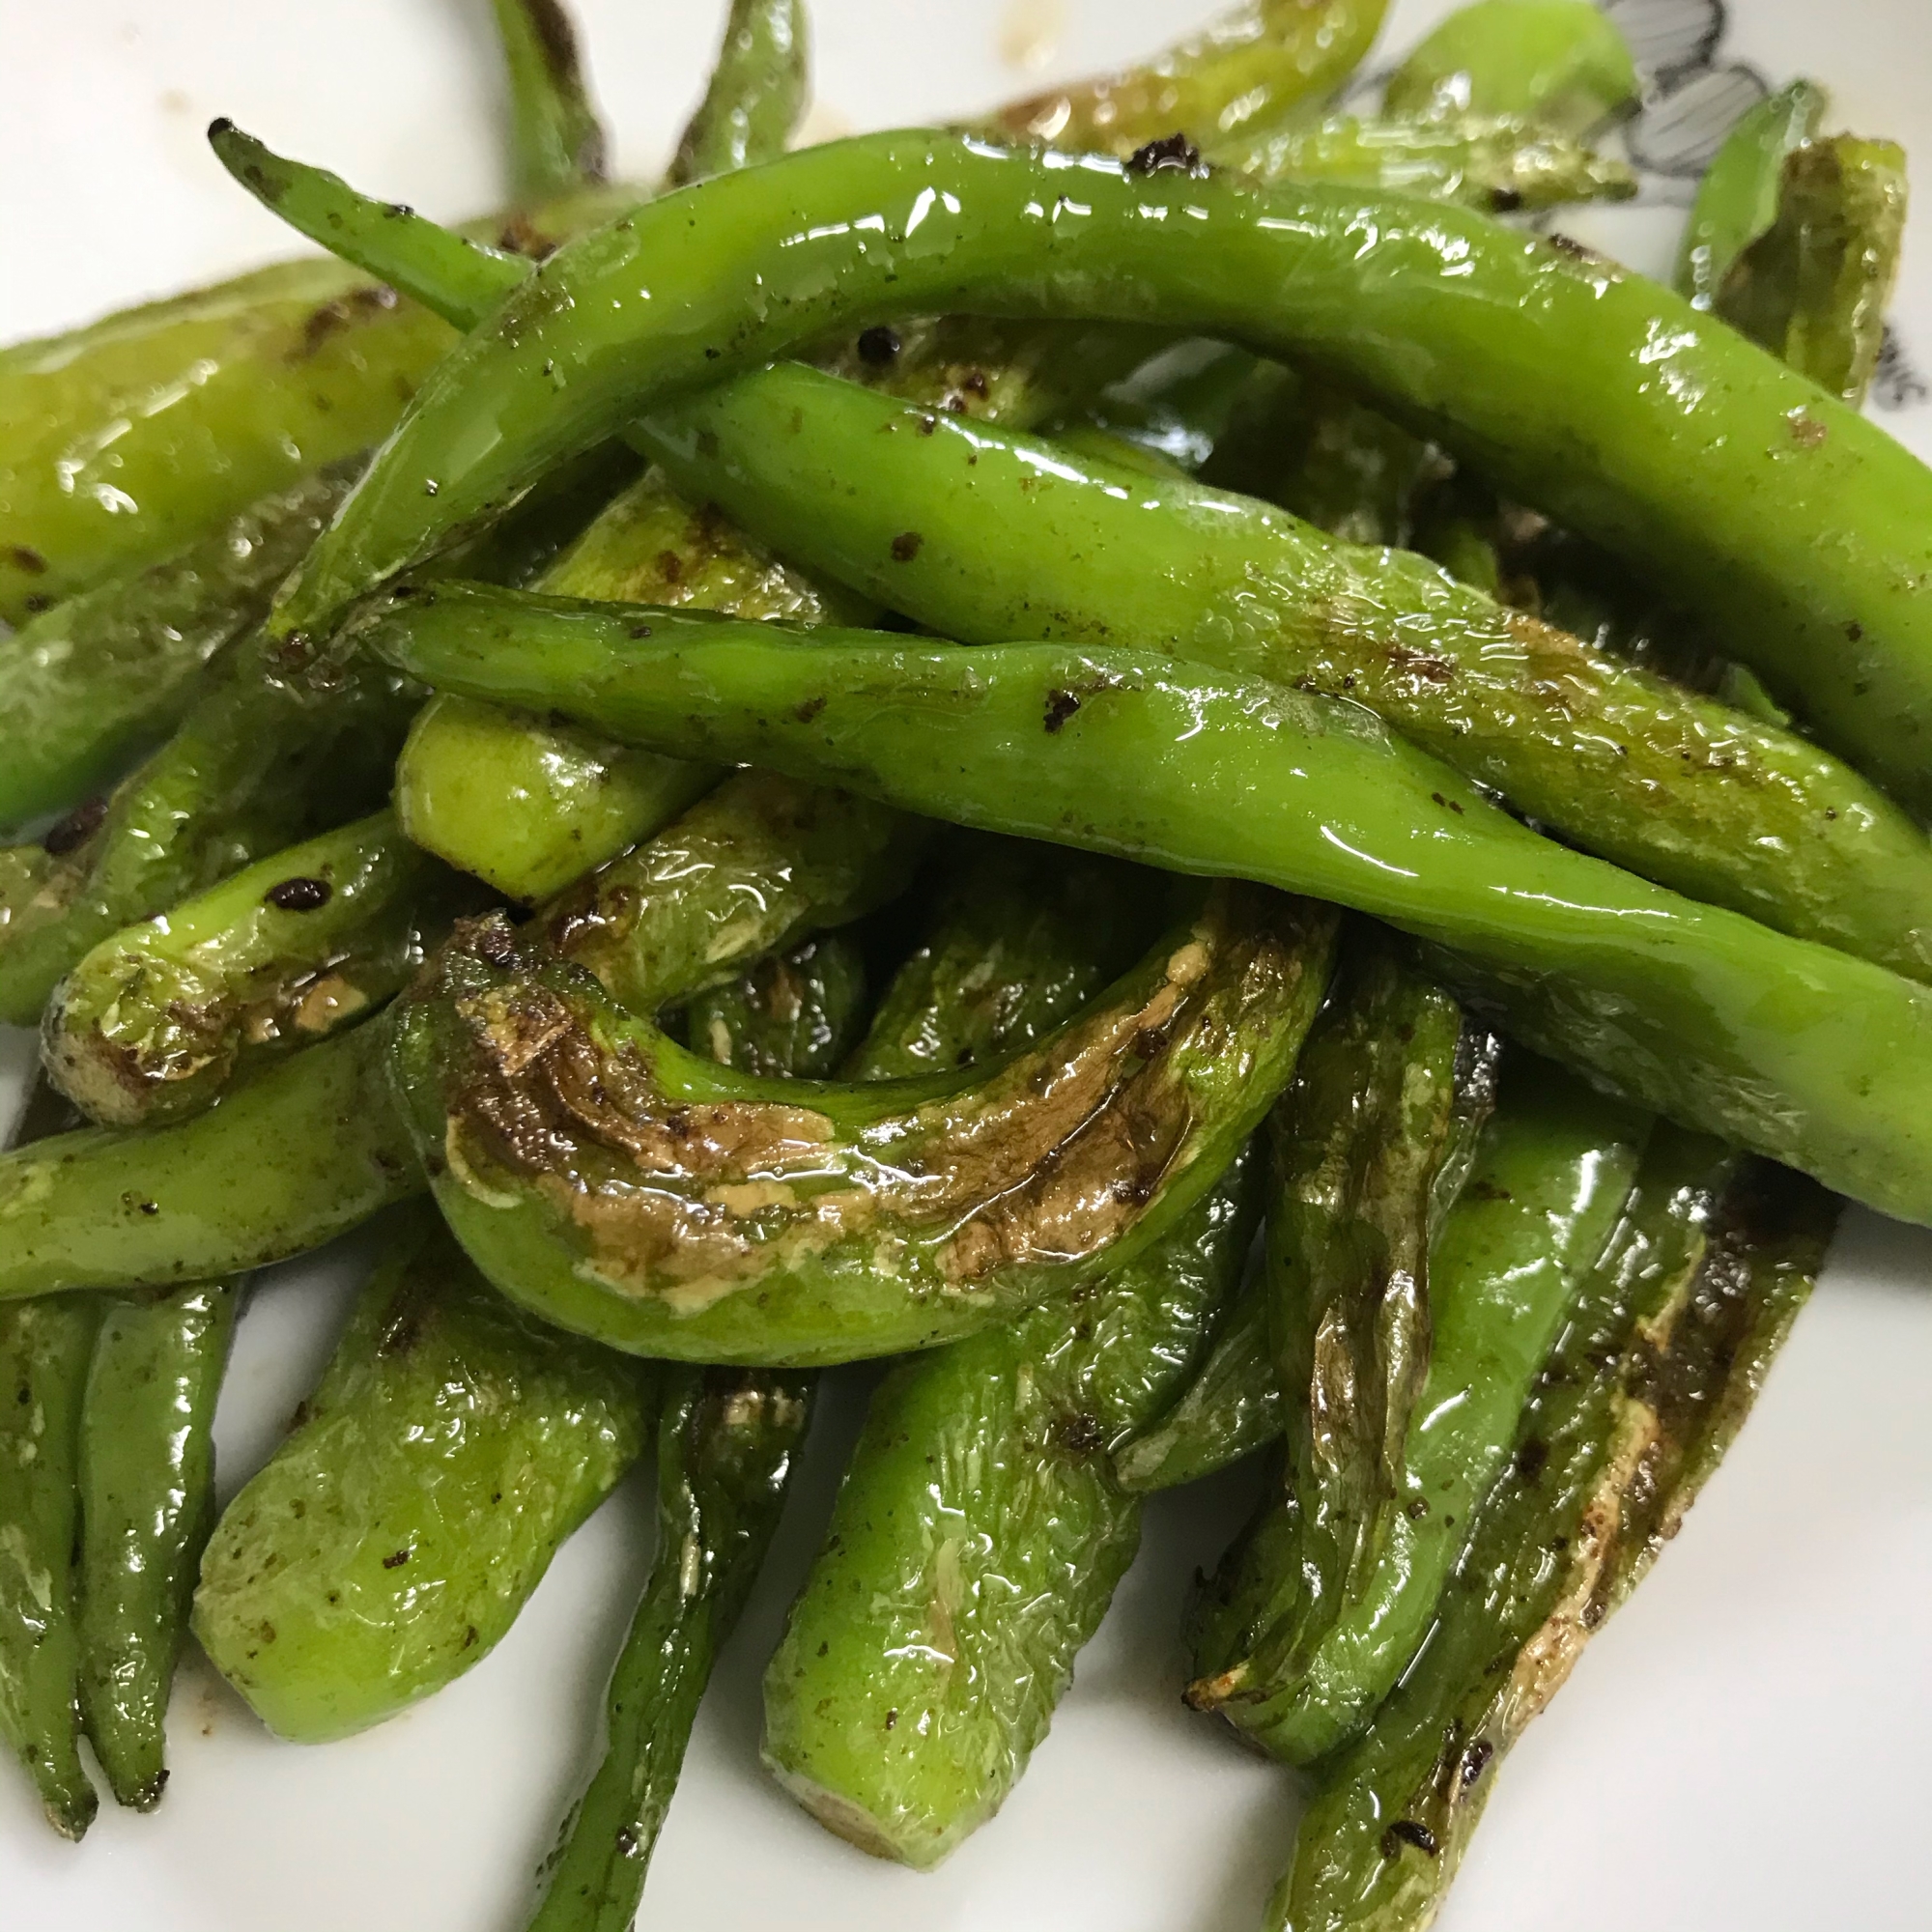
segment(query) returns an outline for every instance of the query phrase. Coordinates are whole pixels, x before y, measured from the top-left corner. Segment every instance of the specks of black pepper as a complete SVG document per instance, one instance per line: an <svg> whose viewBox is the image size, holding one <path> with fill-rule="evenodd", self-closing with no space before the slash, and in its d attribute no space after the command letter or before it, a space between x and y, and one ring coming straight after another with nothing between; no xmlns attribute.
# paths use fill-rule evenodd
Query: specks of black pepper
<svg viewBox="0 0 1932 1932"><path fill-rule="evenodd" d="M480 1634L474 1624L467 1626L465 1638L462 1647L465 1651L473 1647L480 1641Z"/></svg>
<svg viewBox="0 0 1932 1932"><path fill-rule="evenodd" d="M1416 1497L1411 1499L1404 1506L1406 1515L1411 1520L1420 1521L1429 1515L1429 1506L1425 1497Z"/></svg>
<svg viewBox="0 0 1932 1932"><path fill-rule="evenodd" d="M1059 1447L1069 1456L1089 1457L1102 1450L1106 1444L1106 1433L1099 1419L1088 1411L1078 1411L1060 1417L1055 1426L1054 1435Z"/></svg>
<svg viewBox="0 0 1932 1932"><path fill-rule="evenodd" d="M824 709L828 700L824 695L818 695L802 702L794 709L794 716L799 724L810 724Z"/></svg>
<svg viewBox="0 0 1932 1932"><path fill-rule="evenodd" d="M896 1709L889 1709L884 1719L884 1728L889 1732L895 1728L898 1718L898 1713Z"/></svg>
<svg viewBox="0 0 1932 1932"><path fill-rule="evenodd" d="M707 346L704 351L705 359L720 359L723 352L715 347Z"/></svg>
<svg viewBox="0 0 1932 1932"><path fill-rule="evenodd" d="M75 808L47 831L42 839L43 848L49 856L60 857L75 851L90 839L104 821L108 807L108 799L103 795L92 798Z"/></svg>
<svg viewBox="0 0 1932 1932"><path fill-rule="evenodd" d="M159 1205L154 1201L144 1200L137 1204L138 1211L145 1216L157 1216L160 1211Z"/></svg>
<svg viewBox="0 0 1932 1932"><path fill-rule="evenodd" d="M1438 1856L1439 1846L1435 1834L1429 1828L1416 1821L1405 1818L1394 1821L1381 1835L1380 1848L1385 1861L1396 1859L1405 1845L1411 1846L1432 1858Z"/></svg>
<svg viewBox="0 0 1932 1932"><path fill-rule="evenodd" d="M310 876L296 876L279 881L264 894L264 902L285 912L303 913L317 910L327 904L333 895L333 888L327 880Z"/></svg>
<svg viewBox="0 0 1932 1932"><path fill-rule="evenodd" d="M1826 807L1824 810L1824 816L1829 821L1834 821L1838 815L1836 808Z"/></svg>
<svg viewBox="0 0 1932 1932"><path fill-rule="evenodd" d="M382 1567L387 1570L392 1570L406 1565L410 1559L411 1552L407 1546L382 1558Z"/></svg>
<svg viewBox="0 0 1932 1932"><path fill-rule="evenodd" d="M1462 804L1447 797L1439 792L1433 792L1431 796L1434 802L1459 815L1464 815L1464 809Z"/></svg>
<svg viewBox="0 0 1932 1932"><path fill-rule="evenodd" d="M1494 1746L1485 1739L1477 1739L1468 1746L1463 1755L1460 1773L1461 1782L1465 1789L1477 1782L1494 1756Z"/></svg>
<svg viewBox="0 0 1932 1932"><path fill-rule="evenodd" d="M1492 211L1497 214L1518 212L1523 205L1523 195L1516 188L1505 185L1492 190L1491 199Z"/></svg>
<svg viewBox="0 0 1932 1932"><path fill-rule="evenodd" d="M1205 173L1201 153L1184 132L1178 130L1172 134L1150 141L1128 157L1125 166L1129 174L1151 175L1160 171L1177 170L1191 174Z"/></svg>
<svg viewBox="0 0 1932 1932"><path fill-rule="evenodd" d="M919 419L918 432L923 437L930 437L936 432L937 424L937 417L931 414L924 414Z"/></svg>
<svg viewBox="0 0 1932 1932"><path fill-rule="evenodd" d="M1856 644L1861 643L1864 635L1862 625L1854 619L1846 622L1843 628L1844 635L1849 642Z"/></svg>
<svg viewBox="0 0 1932 1932"><path fill-rule="evenodd" d="M310 1406L305 1398L297 1405L289 1419L288 1430L292 1433L305 1424L310 1418Z"/></svg>
<svg viewBox="0 0 1932 1932"><path fill-rule="evenodd" d="M1045 731L1049 734L1058 734L1067 720L1081 708L1081 698L1077 694L1062 689L1055 689L1048 693L1043 722Z"/></svg>
<svg viewBox="0 0 1932 1932"><path fill-rule="evenodd" d="M975 369L966 374L961 380L960 387L968 393L982 398L986 397L990 391L989 380L984 370Z"/></svg>
<svg viewBox="0 0 1932 1932"><path fill-rule="evenodd" d="M1518 1452L1515 1463L1517 1473L1525 1481L1533 1483L1541 1476L1548 1464L1549 1450L1548 1441L1533 1435L1523 1443Z"/></svg>
<svg viewBox="0 0 1932 1932"><path fill-rule="evenodd" d="M895 561L908 563L916 558L923 545L923 539L922 534L916 531L905 531L895 537L891 545L891 554Z"/></svg>
<svg viewBox="0 0 1932 1932"><path fill-rule="evenodd" d="M888 367L895 361L901 352L901 340L897 332L889 326L881 324L867 327L859 334L856 345L857 353L862 361L873 367Z"/></svg>
<svg viewBox="0 0 1932 1932"><path fill-rule="evenodd" d="M8 554L14 567L30 576L43 576L48 568L46 558L37 550L29 546L17 544L10 547Z"/></svg>

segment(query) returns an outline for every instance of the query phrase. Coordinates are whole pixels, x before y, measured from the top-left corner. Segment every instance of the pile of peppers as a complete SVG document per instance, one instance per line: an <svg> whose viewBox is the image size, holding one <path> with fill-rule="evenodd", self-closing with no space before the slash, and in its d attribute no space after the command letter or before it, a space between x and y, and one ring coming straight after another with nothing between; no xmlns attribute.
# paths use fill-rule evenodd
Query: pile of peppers
<svg viewBox="0 0 1932 1932"><path fill-rule="evenodd" d="M215 122L212 147L239 184L327 251L0 354L0 1021L41 1028L41 1071L1 1173L0 1726L60 1833L78 1839L99 1805L81 1740L123 1805L161 1799L169 1682L191 1637L278 1736L320 1742L388 1719L483 1662L568 1536L654 1446L658 1551L527 1924L566 1932L631 1924L702 1693L771 1544L826 1369L891 1357L765 1685L765 1764L822 1824L872 1854L928 1869L1009 1800L1137 1548L1143 1496L1254 1458L1256 1512L1188 1609L1186 1700L1307 1777L1310 1796L1264 1923L1278 1932L1419 1932L1438 1910L1505 1752L1667 1541L1740 1427L1819 1269L1844 1199L1932 1225L1932 473L1862 417L1904 230L1903 154L1825 128L1826 96L1802 80L1747 112L1709 165L1670 289L1514 217L1636 191L1614 134L1647 79L1588 0L1472 0L1393 66L1374 112L1352 77L1382 27L1383 0L1248 0L1142 67L1026 99L977 122L788 150L809 97L804 0L733 0L716 73L661 185L608 182L605 134L557 0L494 0L510 84L511 210L450 232ZM251 1272L375 1221L377 1262L297 1426L217 1517L211 1424Z"/></svg>

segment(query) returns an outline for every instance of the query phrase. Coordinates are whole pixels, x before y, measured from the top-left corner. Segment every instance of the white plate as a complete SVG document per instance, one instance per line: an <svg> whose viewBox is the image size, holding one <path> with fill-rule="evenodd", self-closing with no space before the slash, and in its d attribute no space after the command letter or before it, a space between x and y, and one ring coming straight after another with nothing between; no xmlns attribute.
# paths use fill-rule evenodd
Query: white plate
<svg viewBox="0 0 1932 1932"><path fill-rule="evenodd" d="M1856 1212L1748 1431L1652 1580L1591 1646L1568 1688L1512 1758L1442 1921L1445 1932L1767 1932L1922 1927L1927 1918L1912 1847L1924 1843L1924 1744L1932 1719L1932 1476L1923 1418L1932 1377L1932 1238ZM52 1838L16 1776L0 1776L0 1927L6 1932L517 1932L528 1881L583 1752L603 1677L644 1566L645 1496L634 1484L575 1539L506 1642L460 1685L373 1734L318 1749L274 1744L201 1662L185 1666L173 1710L173 1784L154 1817L106 1811L79 1849ZM1296 1809L1292 1782L1178 1704L1177 1613L1189 1569L1211 1558L1242 1507L1239 1481L1156 1504L1142 1557L1025 1781L1000 1816L938 1874L922 1878L862 1859L810 1825L757 1771L758 1673L820 1530L857 1408L849 1396L827 1418L764 1586L718 1674L651 1876L643 1922L742 1932L773 1925L868 1932L1246 1932L1288 1849ZM214 113L439 216L473 212L495 198L494 76L482 0L326 0L244 9L226 0L0 0L7 110L0 125L0 340L48 329L283 252L277 226L227 183L200 139ZM1194 8L1145 0L816 0L822 128L939 118L1158 45ZM1736 0L1725 50L1778 81L1804 71L1831 84L1845 123L1932 152L1932 10L1921 0ZM246 1318L218 1424L223 1480L231 1489L256 1465L325 1356L355 1267L353 1253L275 1272ZM574 0L627 172L660 166L714 46L721 8ZM1932 250L1918 229L1898 308L1907 340L1932 365ZM1588 231L1632 255L1662 246L1661 217L1636 213ZM1405 0L1384 43L1400 47L1445 6ZM1021 74L1000 49L1030 39L1052 49L1046 67ZM1932 410L1889 419L1923 454L1932 455ZM24 1065L25 1036L0 1037Z"/></svg>

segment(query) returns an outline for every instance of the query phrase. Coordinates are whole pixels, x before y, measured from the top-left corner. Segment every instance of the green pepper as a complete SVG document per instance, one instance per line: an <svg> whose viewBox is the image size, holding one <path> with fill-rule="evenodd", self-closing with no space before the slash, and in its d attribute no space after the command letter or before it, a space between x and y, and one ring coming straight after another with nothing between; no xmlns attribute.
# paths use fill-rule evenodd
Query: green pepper
<svg viewBox="0 0 1932 1932"><path fill-rule="evenodd" d="M0 1021L31 1025L56 983L93 949L129 923L159 913L269 853L373 809L387 789L390 767L419 695L365 668L349 667L344 676L281 675L250 646L228 659L171 738L107 797L71 816L43 840L51 859L0 918Z"/></svg>
<svg viewBox="0 0 1932 1932"><path fill-rule="evenodd" d="M347 601L507 506L550 465L647 408L826 334L910 310L984 307L1020 314L1157 321L1330 366L1405 422L1478 457L1511 493L1641 562L1820 732L1911 803L1930 796L1920 740L1932 726L1932 633L1907 589L1926 565L1932 485L1922 465L1878 429L1668 292L1600 262L1445 205L1305 185L1258 189L1233 177L991 150L966 137L868 135L722 178L642 208L545 261L440 364L270 620L281 637L319 632Z"/></svg>
<svg viewBox="0 0 1932 1932"><path fill-rule="evenodd" d="M574 717L614 736L682 755L738 759L850 786L925 815L1202 873L1247 878L1352 906L1441 946L1431 971L1529 1043L1649 1107L1800 1167L1856 1198L1911 1220L1932 1220L1932 1160L1922 1097L1932 1080L1932 992L1863 961L1686 900L1538 836L1358 708L1141 654L1060 645L960 646L585 606L448 586L368 612L355 638L433 684Z"/></svg>
<svg viewBox="0 0 1932 1932"><path fill-rule="evenodd" d="M479 1662L506 1632L561 1543L617 1482L643 1446L655 1386L639 1364L527 1320L479 1279L428 1208L414 1208L395 1233L296 1430L226 1508L207 1548L193 1607L193 1630L216 1666L276 1735L306 1742L340 1737L390 1717Z"/></svg>
<svg viewBox="0 0 1932 1932"><path fill-rule="evenodd" d="M1585 128L1636 99L1640 85L1631 51L1613 22L1589 0L1475 0L1448 16L1406 57L1387 83L1384 101L1389 113L1423 117L1471 111L1481 114L1532 114L1560 132Z"/></svg>
<svg viewBox="0 0 1932 1932"><path fill-rule="evenodd" d="M1070 152L1102 151L1125 156L1157 135L1179 132L1200 143L1279 121L1305 99L1321 98L1340 87L1370 49L1382 21L1388 0L1243 0L1144 66L1039 94L1003 108L985 127L993 137L1043 142Z"/></svg>
<svg viewBox="0 0 1932 1932"><path fill-rule="evenodd" d="M667 177L668 185L678 186L778 156L785 151L807 107L810 94L809 21L804 0L732 0L719 55L705 96L683 133Z"/></svg>
<svg viewBox="0 0 1932 1932"><path fill-rule="evenodd" d="M1806 741L1690 694L1461 583L1415 555L1338 544L1277 511L1194 484L1136 476L1012 431L941 418L928 435L922 418L800 367L785 367L747 379L656 418L650 443L686 489L714 500L793 555L863 587L947 636L982 643L1045 634L1103 645L1124 637L1249 675L1367 703L1406 735L1584 847L1676 889L1918 977L1932 976L1932 849L1919 826L1863 779ZM1296 509L1378 545L1404 537L1428 449L1390 424L1366 437L1361 405L1320 392L1293 411L1297 467L1271 486Z"/></svg>
<svg viewBox="0 0 1932 1932"><path fill-rule="evenodd" d="M492 0L509 88L512 195L519 201L539 200L600 185L606 181L607 137L589 97L571 21L559 0Z"/></svg>
<svg viewBox="0 0 1932 1932"><path fill-rule="evenodd" d="M1828 97L1816 84L1802 78L1752 105L1734 125L1702 178L1682 241L1674 278L1677 289L1700 310L1711 310L1735 262L1777 219L1786 159L1816 135Z"/></svg>
<svg viewBox="0 0 1932 1932"><path fill-rule="evenodd" d="M653 1849L671 1798L696 1712L716 1659L738 1620L778 1521L811 1408L813 1378L756 1370L683 1368L671 1371L658 1436L658 1555L607 1693L605 1747L587 1786L565 1820L557 1846L543 1866L544 1893L527 1932L629 1932Z"/></svg>
<svg viewBox="0 0 1932 1932"><path fill-rule="evenodd" d="M1796 370L1856 406L1862 403L1876 369L1903 242L1907 186L1904 151L1892 143L1839 136L1800 146L1784 162L1776 219L1733 261L1717 293L1715 311Z"/></svg>
<svg viewBox="0 0 1932 1932"><path fill-rule="evenodd" d="M1263 181L1320 181L1456 201L1492 213L1546 209L1566 203L1629 200L1638 192L1635 175L1625 163L1600 155L1535 120L1533 110L1375 118L1341 115L1311 124L1295 124L1238 142L1216 144L1208 159Z"/></svg>
<svg viewBox="0 0 1932 1932"><path fill-rule="evenodd" d="M216 1282L108 1304L86 1378L79 1459L80 1532L76 1571L80 1710L88 1737L118 1803L145 1811L158 1804L167 1780L164 1725L175 1670L187 1637L190 1603L202 1553L214 1523L213 1419L228 1358L240 1292L233 1282Z"/></svg>
<svg viewBox="0 0 1932 1932"><path fill-rule="evenodd" d="M1401 1443L1381 1449L1382 1489L1393 1504L1373 1518L1351 1519L1348 1452L1330 1439L1348 1397L1326 1305L1307 1293L1308 1175L1292 1172L1270 1218L1269 1264L1278 1322L1305 1324L1282 1348L1294 1479L1289 1498L1264 1502L1263 1517L1230 1555L1201 1609L1190 1703L1222 1712L1276 1754L1301 1764L1323 1757L1361 1728L1417 1653L1469 1531L1470 1518L1513 1447L1519 1416L1589 1273L1617 1231L1652 1122L1570 1083L1543 1063L1520 1061L1505 1073L1502 1095L1462 1199L1449 1211L1429 1264L1429 1314L1434 1339Z"/></svg>
<svg viewBox="0 0 1932 1932"><path fill-rule="evenodd" d="M810 1366L923 1347L974 1331L1119 1266L1158 1238L1209 1189L1288 1077L1324 980L1334 923L1326 910L1242 887L1202 893L1143 960L1055 1035L986 1072L852 1086L764 1081L704 1064L623 1010L582 970L533 948L500 921L465 927L401 1007L395 1066L446 1218L492 1281L550 1320L641 1354Z"/></svg>
<svg viewBox="0 0 1932 1932"><path fill-rule="evenodd" d="M260 622L275 586L305 552L346 493L354 469L338 465L247 507L216 532L177 556L68 600L0 640L0 738L10 750L0 780L0 830L72 805L118 777L138 751L167 734L179 721L195 693L197 674L220 649Z"/></svg>
<svg viewBox="0 0 1932 1932"><path fill-rule="evenodd" d="M458 912L475 908L473 892L404 838L391 812L384 811L257 862L210 890L103 942L84 957L56 992L43 1026L43 1062L60 1090L97 1122L130 1126L178 1120L212 1105L234 1077L265 1059L315 1041L368 1013L401 988Z"/></svg>
<svg viewBox="0 0 1932 1932"><path fill-rule="evenodd" d="M1108 1451L1174 1393L1245 1261L1254 1225L1254 1174L1243 1160L1160 1243L1074 1297L895 1368L875 1393L821 1551L766 1674L764 1758L785 1788L827 1827L867 1851L927 1870L992 1816L1021 1776L1139 1544L1141 1503L1115 1483Z"/></svg>
<svg viewBox="0 0 1932 1932"><path fill-rule="evenodd" d="M863 949L848 932L835 932L804 940L785 952L769 953L734 981L699 992L685 1009L685 1044L721 1064L765 1077L829 1078L850 1052L866 1019L866 968Z"/></svg>
<svg viewBox="0 0 1932 1932"><path fill-rule="evenodd" d="M1479 1511L1467 1553L1445 1591L1429 1645L1360 1740L1318 1768L1316 1791L1301 1820L1293 1864L1274 1895L1266 1924L1278 1932L1421 1932L1435 1918L1492 1786L1499 1758L1561 1686L1584 1645L1655 1548L1655 1524L1676 1520L1747 1408L1766 1363L1816 1272L1837 1208L1820 1189L1760 1168L1747 1172L1710 1215L1711 1177L1724 1151L1681 1135L1658 1136L1624 1229L1578 1299L1573 1320L1517 1432L1513 1461Z"/></svg>
<svg viewBox="0 0 1932 1932"><path fill-rule="evenodd" d="M875 1393L824 1544L765 1678L765 1760L788 1790L829 1828L871 1851L929 1868L991 1816L1021 1774L1139 1542L1139 1507L1112 1480L1107 1449L1162 1403L1187 1368L1247 1256L1254 1220L1253 1164L1246 1158L1157 1246L1075 1297L897 1366ZM876 1018L859 1071L869 1078L974 1061L1040 1038L1079 1005L1117 942L1132 874L1035 847L996 844L956 874L930 939L905 965Z"/></svg>

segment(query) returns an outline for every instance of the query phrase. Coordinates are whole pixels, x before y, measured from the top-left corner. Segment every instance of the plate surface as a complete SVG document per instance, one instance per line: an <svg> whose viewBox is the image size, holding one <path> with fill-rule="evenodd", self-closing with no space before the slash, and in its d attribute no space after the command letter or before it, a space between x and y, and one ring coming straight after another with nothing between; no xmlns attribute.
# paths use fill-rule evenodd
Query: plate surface
<svg viewBox="0 0 1932 1932"><path fill-rule="evenodd" d="M1513 1756L1441 1922L1444 1932L1756 1932L1923 1926L1908 1848L1923 1839L1924 1739L1932 1730L1932 1473L1923 1416L1932 1376L1932 1237L1855 1212L1748 1431L1651 1581L1590 1647L1568 1688ZM824 1835L757 1771L758 1674L818 1538L866 1384L849 1378L826 1416L768 1575L714 1686L652 1873L643 1922L742 1932L778 1924L866 1932L1236 1932L1253 1925L1294 1827L1293 1783L1178 1705L1177 1620L1187 1576L1214 1555L1246 1506L1242 1474L1153 1507L1142 1554L1031 1773L1001 1817L933 1877L875 1864ZM198 1660L184 1667L173 1713L173 1784L154 1817L105 1811L80 1849L54 1840L14 1775L0 1776L0 1923L11 1932L512 1932L590 1730L603 1678L648 1558L647 1495L634 1482L564 1551L512 1635L469 1677L407 1717L349 1743L306 1750L274 1743ZM439 216L471 213L495 198L495 74L482 0L328 0L244 10L218 0L65 0L57 7L6 6L8 109L0 124L0 341L54 328L286 252L278 227L226 182L200 137L214 113ZM817 0L818 132L937 119L1157 46L1195 7L1108 0ZM1840 122L1932 154L1932 11L1919 0L1737 0L1715 67L1741 60L1776 83L1804 71L1832 86ZM225 1489L256 1467L327 1354L359 1259L354 1245L266 1279L243 1326L217 1430ZM660 167L713 50L722 8L575 0L625 173ZM1674 185L1660 179L1653 207L1565 223L1641 267L1667 260ZM1932 369L1932 224L1916 229L1897 309L1904 345ZM1628 17L1698 40L1695 0L1624 0ZM1403 0L1383 44L1400 48L1446 6ZM0 1034L0 1110L27 1062L27 1036ZM1932 410L1913 406L1887 422L1932 457Z"/></svg>

